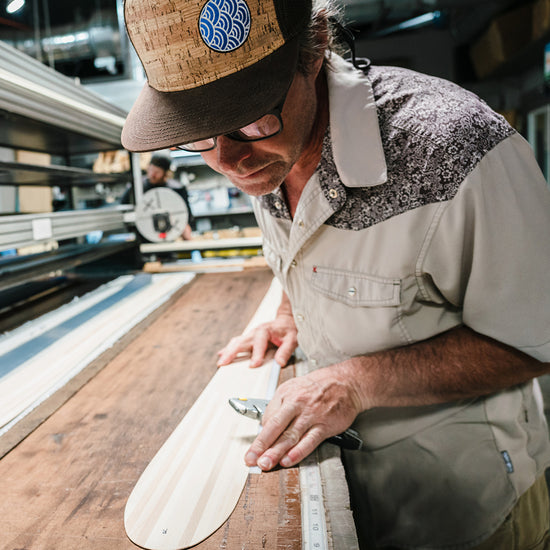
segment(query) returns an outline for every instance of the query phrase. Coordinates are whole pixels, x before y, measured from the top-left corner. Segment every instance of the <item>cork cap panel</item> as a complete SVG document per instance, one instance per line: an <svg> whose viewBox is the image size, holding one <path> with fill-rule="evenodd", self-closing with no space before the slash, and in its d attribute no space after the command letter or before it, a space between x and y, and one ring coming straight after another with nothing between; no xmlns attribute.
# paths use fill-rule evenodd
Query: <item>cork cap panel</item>
<svg viewBox="0 0 550 550"><path fill-rule="evenodd" d="M173 0L125 0L125 18L129 36L143 64L150 86L161 92L171 92L195 88L232 74L249 66L269 55L284 44L273 2L262 0L213 0L203 1ZM225 4L232 10L249 11L248 29L240 23L241 37L235 49L228 51L216 51L215 47L209 46L201 34L200 25L204 5L211 4L217 14L219 6Z"/></svg>

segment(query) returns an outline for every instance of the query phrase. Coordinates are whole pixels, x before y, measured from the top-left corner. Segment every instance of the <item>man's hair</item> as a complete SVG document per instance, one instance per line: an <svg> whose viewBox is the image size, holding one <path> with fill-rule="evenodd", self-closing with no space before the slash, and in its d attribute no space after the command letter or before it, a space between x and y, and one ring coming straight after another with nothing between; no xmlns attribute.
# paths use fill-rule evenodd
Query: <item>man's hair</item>
<svg viewBox="0 0 550 550"><path fill-rule="evenodd" d="M162 169L166 172L170 171L171 164L171 160L168 156L160 154L156 154L151 157L150 164L151 164Z"/></svg>
<svg viewBox="0 0 550 550"><path fill-rule="evenodd" d="M325 56L324 62L325 66L330 66L330 60L325 54L326 51L333 52L340 54L345 50L341 40L339 30L343 20L341 8L335 0L314 0L313 4L311 17L309 27L302 33L297 69L302 74L307 75L311 69L312 63L321 56ZM325 31L327 41L325 46L324 36Z"/></svg>

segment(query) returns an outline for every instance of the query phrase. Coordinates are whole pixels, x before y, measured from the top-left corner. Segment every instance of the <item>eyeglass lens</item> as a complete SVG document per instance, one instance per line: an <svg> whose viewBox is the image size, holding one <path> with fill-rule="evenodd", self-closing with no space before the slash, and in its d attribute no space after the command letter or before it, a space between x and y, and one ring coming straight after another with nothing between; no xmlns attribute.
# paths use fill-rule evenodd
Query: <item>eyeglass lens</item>
<svg viewBox="0 0 550 550"><path fill-rule="evenodd" d="M271 137L279 133L282 128L282 119L274 113L268 113L256 121L240 129L225 135L230 138L239 141L257 141ZM203 152L213 149L216 145L216 138L212 137L185 144L179 145L178 148L189 151L196 152Z"/></svg>

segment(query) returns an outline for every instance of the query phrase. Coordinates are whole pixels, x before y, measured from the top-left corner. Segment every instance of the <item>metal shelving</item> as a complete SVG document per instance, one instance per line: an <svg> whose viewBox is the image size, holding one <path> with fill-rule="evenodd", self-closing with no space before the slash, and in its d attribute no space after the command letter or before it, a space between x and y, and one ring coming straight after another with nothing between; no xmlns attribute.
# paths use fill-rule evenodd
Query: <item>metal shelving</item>
<svg viewBox="0 0 550 550"><path fill-rule="evenodd" d="M0 216L0 251L29 246L41 241L61 241L84 236L96 230L107 232L115 231L124 227L124 213L132 208L128 206L117 206L113 207L84 210L79 210L38 214Z"/></svg>
<svg viewBox="0 0 550 550"><path fill-rule="evenodd" d="M128 174L99 174L91 170L75 167L69 167L61 165L40 166L23 163L7 162L0 162L0 185L72 185L85 186L94 185L97 183L115 183L119 182L123 183L128 180Z"/></svg>
<svg viewBox="0 0 550 550"><path fill-rule="evenodd" d="M70 79L6 44L0 42L0 104L1 120L0 145L13 148L38 151L68 157L72 155L121 148L120 135L126 114L123 110L109 103Z"/></svg>
<svg viewBox="0 0 550 550"><path fill-rule="evenodd" d="M76 82L0 41L0 146L10 149L46 153L55 157L55 164L46 166L10 161L0 162L0 186L58 186L62 188L87 187L102 183L107 185L125 183L134 179L131 171L121 174L98 174L92 170L70 165L76 163L74 157L121 149L120 136L126 113ZM41 257L38 270L35 257L17 257L4 260L10 267L21 264L33 264L9 275L5 267L0 274L0 287L23 283L54 268L63 270L100 256L105 256L115 249L133 246L126 243L122 246L113 243L83 244L85 235L98 230L105 234L126 232L124 214L132 208L126 205L82 210L73 210L35 214L12 214L0 215L0 252L55 241L60 245L55 254L48 253Z"/></svg>

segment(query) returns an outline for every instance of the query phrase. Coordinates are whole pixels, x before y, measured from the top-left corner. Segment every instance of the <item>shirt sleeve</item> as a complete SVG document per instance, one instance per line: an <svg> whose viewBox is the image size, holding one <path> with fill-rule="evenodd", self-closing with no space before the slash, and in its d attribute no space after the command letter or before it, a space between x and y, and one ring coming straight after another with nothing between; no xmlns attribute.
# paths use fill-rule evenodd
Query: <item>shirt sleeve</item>
<svg viewBox="0 0 550 550"><path fill-rule="evenodd" d="M478 332L514 347L544 362L550 361L550 191L527 142L517 133L503 141L485 156L464 181L456 196L441 209L441 214L432 227L432 235L419 262L423 277L432 282L426 293L439 293L455 307L461 308L463 323Z"/></svg>

